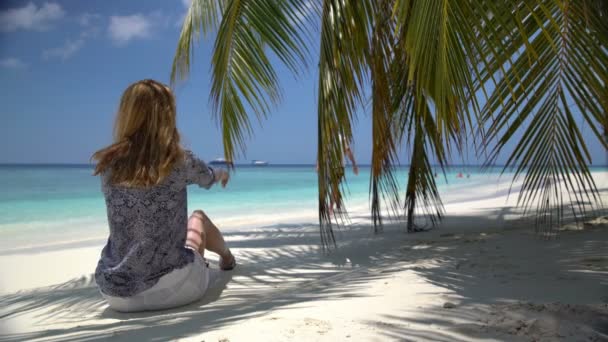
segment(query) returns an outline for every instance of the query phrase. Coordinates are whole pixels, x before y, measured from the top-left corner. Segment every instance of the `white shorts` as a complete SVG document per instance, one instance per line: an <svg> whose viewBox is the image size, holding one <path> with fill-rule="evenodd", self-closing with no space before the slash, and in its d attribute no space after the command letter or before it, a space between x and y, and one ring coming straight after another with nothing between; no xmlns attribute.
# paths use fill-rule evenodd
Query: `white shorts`
<svg viewBox="0 0 608 342"><path fill-rule="evenodd" d="M209 281L209 270L203 258L198 252L194 252L195 256L195 261L180 269L176 269L165 275L160 278L157 284L150 288L142 292L130 297L115 297L101 293L112 309L121 312L131 312L168 309L188 304L197 301L203 297L208 287Z"/></svg>

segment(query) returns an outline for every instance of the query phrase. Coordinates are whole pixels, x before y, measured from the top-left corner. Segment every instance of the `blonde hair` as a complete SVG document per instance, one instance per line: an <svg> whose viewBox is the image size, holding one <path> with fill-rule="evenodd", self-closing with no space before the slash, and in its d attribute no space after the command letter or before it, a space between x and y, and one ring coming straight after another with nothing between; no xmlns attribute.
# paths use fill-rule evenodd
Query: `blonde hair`
<svg viewBox="0 0 608 342"><path fill-rule="evenodd" d="M110 183L131 187L146 187L158 184L171 172L175 163L181 161L184 157L184 152L180 145L180 138L176 125L176 109L174 96L171 91L165 84L149 79L132 83L123 93L117 115L114 128L114 143L94 153L92 159L98 161L93 175L109 172Z"/></svg>

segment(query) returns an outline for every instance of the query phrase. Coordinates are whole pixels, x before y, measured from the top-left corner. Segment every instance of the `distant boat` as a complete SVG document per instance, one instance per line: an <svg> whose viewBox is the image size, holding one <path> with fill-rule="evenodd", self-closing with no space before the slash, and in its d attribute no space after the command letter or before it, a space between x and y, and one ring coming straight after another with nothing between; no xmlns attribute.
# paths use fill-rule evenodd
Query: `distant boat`
<svg viewBox="0 0 608 342"><path fill-rule="evenodd" d="M210 165L231 165L232 163L227 161L223 158L217 158L209 162Z"/></svg>
<svg viewBox="0 0 608 342"><path fill-rule="evenodd" d="M257 160L252 160L252 165L257 166L267 166L268 164L268 162L267 161Z"/></svg>

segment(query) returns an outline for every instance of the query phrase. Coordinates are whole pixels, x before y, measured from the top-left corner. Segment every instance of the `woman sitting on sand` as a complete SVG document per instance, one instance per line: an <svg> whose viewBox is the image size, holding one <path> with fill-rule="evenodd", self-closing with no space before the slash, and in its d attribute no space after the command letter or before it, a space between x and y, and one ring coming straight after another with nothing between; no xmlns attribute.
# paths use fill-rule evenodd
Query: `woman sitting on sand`
<svg viewBox="0 0 608 342"><path fill-rule="evenodd" d="M214 170L180 146L180 137L176 127L176 110L174 97L168 86L153 80L143 80L133 84L126 89L122 96L116 120L113 144L96 152L92 157L98 162L94 174L101 176L102 188L105 197L110 234L107 244L103 249L95 273L95 280L110 307L118 311L127 312L170 308L194 302L203 296L208 286L209 278L208 266L203 256L205 248L220 255L220 269L229 271L236 266L235 258L227 247L219 230L201 210L194 211L188 220L186 185L195 184L208 189L218 181L225 187L230 177L225 170Z"/></svg>

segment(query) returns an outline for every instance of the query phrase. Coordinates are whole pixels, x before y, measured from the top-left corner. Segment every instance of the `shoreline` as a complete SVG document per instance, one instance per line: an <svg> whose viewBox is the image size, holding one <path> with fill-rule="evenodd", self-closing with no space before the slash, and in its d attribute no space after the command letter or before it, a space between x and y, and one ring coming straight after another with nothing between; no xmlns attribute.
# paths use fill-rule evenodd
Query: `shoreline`
<svg viewBox="0 0 608 342"><path fill-rule="evenodd" d="M45 227L42 233L40 229L36 229L37 234L32 236L26 234L9 237L6 243L0 243L0 256L41 251L54 251L69 248L77 248L95 245L95 243L104 244L107 238L107 224L105 211L97 217L74 218L67 221L51 221L54 228L65 227L71 233L66 236L65 231L53 231ZM446 214L468 212L474 212L476 207L483 207L483 201L488 200L498 206L515 206L516 199L520 189L522 181L511 184L510 180L502 179L492 183L486 183L482 182L474 183L472 189L470 184L448 184L445 188L440 189ZM300 222L313 223L319 223L315 205L315 210L303 209L294 209L276 216L272 211L256 213L252 211L237 217L231 217L227 215L216 214L212 211L208 212L214 222L228 233L253 227L263 227L278 224L288 224ZM351 216L370 216L368 194L349 195L346 202L348 210ZM608 188L608 170L593 174L598 182L598 189ZM30 221L24 225L31 226L42 226L50 224L46 221ZM12 224L11 231L18 232L23 224ZM23 243L24 240L31 241L48 240L51 242L35 243ZM195 202L189 204L189 209L203 207ZM389 212L385 210L385 218L390 221ZM77 227L87 226L86 231ZM461 206L465 203L471 203L471 206ZM505 198L502 203L496 198ZM607 186L601 187L605 182Z"/></svg>
<svg viewBox="0 0 608 342"><path fill-rule="evenodd" d="M275 217L273 223L226 230L225 238L240 263L233 272L219 272L215 254L206 255L211 263L211 287L203 299L187 306L165 311L122 315L109 309L99 294L92 276L103 243L93 239L84 244L50 250L38 250L0 256L0 340L81 340L111 339L118 341L148 340L213 341L221 340L238 341L391 341L414 340L461 341L492 341L567 340L574 338L599 341L608 338L608 255L608 217L576 226L567 225L559 232L559 238L544 239L535 234L532 220L520 217L520 211L513 207L518 192L511 193L508 200L503 187L491 185L480 191L476 200L463 201L464 193L455 195L446 204L446 216L438 228L423 233L405 234L402 223L386 222L383 234L373 235L366 204L352 209L350 225L335 232L339 248L328 255L320 248L316 216L286 222ZM598 188L608 189L608 176L598 180ZM603 201L608 203L608 190L602 192Z"/></svg>

